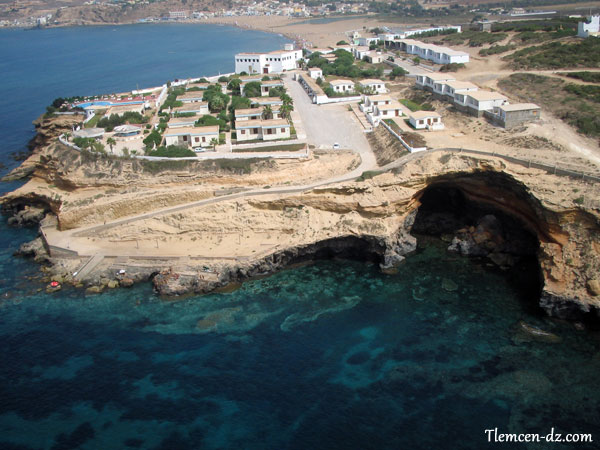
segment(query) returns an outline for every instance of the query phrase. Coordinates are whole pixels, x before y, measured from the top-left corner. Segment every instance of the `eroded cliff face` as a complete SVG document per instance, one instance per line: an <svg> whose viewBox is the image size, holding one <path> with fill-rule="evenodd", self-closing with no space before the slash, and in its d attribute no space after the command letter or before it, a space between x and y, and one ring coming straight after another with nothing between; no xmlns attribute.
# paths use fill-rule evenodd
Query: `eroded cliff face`
<svg viewBox="0 0 600 450"><path fill-rule="evenodd" d="M437 230L454 250L467 254L487 257L500 267L509 266L515 258L526 255L538 258L540 296L536 300L549 315L573 319L598 315L600 304L598 274L600 270L600 218L598 210L578 201L581 193L597 198L597 188L585 182L509 164L497 158L435 152L420 155L393 170L362 181L339 183L294 194L278 193L221 200L206 206L190 208L68 235L69 248L85 259L97 252L105 255L103 264L87 281L91 284L114 275L115 269L125 264L135 280L154 278L157 292L175 295L191 292L207 292L250 277L268 274L294 263L321 256L348 256L376 260L385 271L395 268L417 246L414 233L420 226L420 216L429 207L430 223L453 226ZM32 182L8 198L10 203L43 193L50 183L54 183L46 198L62 197L51 208L64 228L78 228L93 223L101 225L103 216L112 219L156 209L153 198L163 201L165 206L192 201L207 192L214 197L217 189L276 183L284 186L292 178L292 166L267 166L245 174L195 167L197 173L188 168L156 173L131 168L110 171L106 160L85 166L80 160L59 164L59 158L47 156L52 160L47 163L41 161ZM454 220L426 200L435 190L456 192L463 200ZM101 202L77 203L79 194L92 199L90 191L109 184L114 192L103 191ZM54 256L56 271L76 271L80 263ZM356 162L349 156L341 163L332 157L331 162L343 172ZM143 192L126 187L130 175L145 188ZM165 193L175 194L177 188L185 190L190 197L170 198ZM323 168L324 156L309 163ZM128 202L136 202L133 209L127 207ZM102 177L95 171L103 166Z"/></svg>

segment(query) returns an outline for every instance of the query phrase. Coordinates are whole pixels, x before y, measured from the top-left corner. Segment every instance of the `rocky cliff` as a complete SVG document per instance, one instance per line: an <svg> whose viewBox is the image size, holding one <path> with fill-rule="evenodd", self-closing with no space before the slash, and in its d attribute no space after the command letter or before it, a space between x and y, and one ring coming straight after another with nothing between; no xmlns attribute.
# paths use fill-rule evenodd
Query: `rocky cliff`
<svg viewBox="0 0 600 450"><path fill-rule="evenodd" d="M351 257L378 262L383 270L402 270L400 262L416 248L416 232L437 235L448 242L449 251L486 259L507 270L532 257L539 269L532 282L538 287L532 302L538 303L549 315L571 319L599 319L600 223L598 204L581 201L582 193L589 198L599 198L596 185L508 163L498 158L436 152L410 157L396 169L359 181L340 183L296 193L276 192L222 199L203 206L185 207L185 202L207 192L215 197L215 187L229 189L252 185L287 186L280 173L311 178L304 169L327 167L327 156L289 167L263 162L246 174L199 166L161 171L113 169L114 162L99 160L89 164L69 162L62 149L62 166L55 154L41 157L31 183L4 199L6 205L38 198L53 183L51 210L65 231L46 228L55 276L75 272L95 253L105 258L83 283L107 285L123 267L127 273L127 283L152 278L158 293L171 295L208 292L252 277L266 275L287 266L320 257ZM177 211L102 225L102 217L114 218L157 209L152 203L153 194L167 203L183 204ZM77 196L110 183L112 192L102 191L107 198L98 204L91 202L86 216L75 212L87 206L77 202ZM128 197L141 199L132 210L116 211ZM172 193L188 191L190 197L182 199L164 197L163 183ZM356 162L350 157L341 157L344 163L336 166L342 173ZM133 178L145 191L127 190L127 180Z"/></svg>

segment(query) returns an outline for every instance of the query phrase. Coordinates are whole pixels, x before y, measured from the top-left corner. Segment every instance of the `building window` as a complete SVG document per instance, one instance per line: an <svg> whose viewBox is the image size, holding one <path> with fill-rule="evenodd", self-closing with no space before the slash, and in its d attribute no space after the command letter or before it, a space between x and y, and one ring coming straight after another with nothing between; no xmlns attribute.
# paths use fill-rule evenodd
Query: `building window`
<svg viewBox="0 0 600 450"><path fill-rule="evenodd" d="M281 128L281 133L285 133L285 128Z"/></svg>
<svg viewBox="0 0 600 450"><path fill-rule="evenodd" d="M199 142L199 138L197 137L195 137L195 142Z"/></svg>
<svg viewBox="0 0 600 450"><path fill-rule="evenodd" d="M203 135L202 140L203 143L206 142L206 136L205 138Z"/></svg>
<svg viewBox="0 0 600 450"><path fill-rule="evenodd" d="M245 130L240 130L240 134L243 134L241 135L245 134Z"/></svg>

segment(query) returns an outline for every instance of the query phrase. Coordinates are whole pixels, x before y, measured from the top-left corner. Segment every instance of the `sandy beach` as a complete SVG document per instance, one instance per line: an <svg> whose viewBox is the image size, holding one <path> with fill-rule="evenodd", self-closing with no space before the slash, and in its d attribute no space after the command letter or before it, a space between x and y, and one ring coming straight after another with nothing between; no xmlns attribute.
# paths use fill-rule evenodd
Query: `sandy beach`
<svg viewBox="0 0 600 450"><path fill-rule="evenodd" d="M205 23L214 23L232 25L247 29L253 29L282 34L296 41L304 42L309 47L322 47L336 44L339 40L347 40L347 32L353 30L359 31L387 25L398 27L398 23L381 21L375 17L355 17L351 16L346 19L335 20L325 23L306 23L307 19L282 16L240 16L236 17L220 17L207 19Z"/></svg>

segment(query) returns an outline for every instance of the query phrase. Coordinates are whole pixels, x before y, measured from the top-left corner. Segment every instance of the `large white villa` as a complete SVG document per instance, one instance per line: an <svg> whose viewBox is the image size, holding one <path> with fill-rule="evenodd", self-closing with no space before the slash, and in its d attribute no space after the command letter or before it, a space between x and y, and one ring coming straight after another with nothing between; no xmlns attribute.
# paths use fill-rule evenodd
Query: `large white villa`
<svg viewBox="0 0 600 450"><path fill-rule="evenodd" d="M235 55L235 73L245 72L249 74L258 73L262 74L279 73L297 68L297 63L302 57L302 50L295 50L292 44L286 44L285 49L266 53L239 53Z"/></svg>

